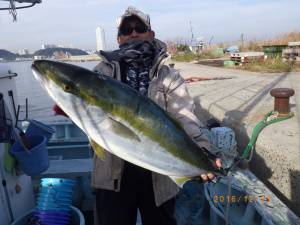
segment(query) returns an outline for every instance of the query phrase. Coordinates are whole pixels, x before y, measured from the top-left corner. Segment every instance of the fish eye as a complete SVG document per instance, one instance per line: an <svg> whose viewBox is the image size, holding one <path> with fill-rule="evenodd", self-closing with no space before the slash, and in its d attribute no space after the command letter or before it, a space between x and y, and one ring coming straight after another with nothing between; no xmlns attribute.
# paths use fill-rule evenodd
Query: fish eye
<svg viewBox="0 0 300 225"><path fill-rule="evenodd" d="M71 86L66 84L66 85L63 86L64 91L67 92L71 92L72 91L72 87Z"/></svg>

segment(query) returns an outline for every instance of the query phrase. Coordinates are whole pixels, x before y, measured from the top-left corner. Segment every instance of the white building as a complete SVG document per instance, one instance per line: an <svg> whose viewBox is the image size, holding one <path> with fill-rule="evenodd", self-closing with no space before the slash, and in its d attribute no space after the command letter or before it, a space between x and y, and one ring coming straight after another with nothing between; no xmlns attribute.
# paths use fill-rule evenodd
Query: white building
<svg viewBox="0 0 300 225"><path fill-rule="evenodd" d="M19 50L18 53L20 55L25 55L29 54L29 50L27 49L21 49L23 50Z"/></svg>
<svg viewBox="0 0 300 225"><path fill-rule="evenodd" d="M43 44L42 47L42 49L55 48L57 47L57 45L51 44Z"/></svg>
<svg viewBox="0 0 300 225"><path fill-rule="evenodd" d="M34 60L39 60L46 59L48 57L38 55L36 56L34 56Z"/></svg>
<svg viewBox="0 0 300 225"><path fill-rule="evenodd" d="M97 51L104 50L106 49L105 34L104 29L102 27L98 26L96 29L96 47Z"/></svg>

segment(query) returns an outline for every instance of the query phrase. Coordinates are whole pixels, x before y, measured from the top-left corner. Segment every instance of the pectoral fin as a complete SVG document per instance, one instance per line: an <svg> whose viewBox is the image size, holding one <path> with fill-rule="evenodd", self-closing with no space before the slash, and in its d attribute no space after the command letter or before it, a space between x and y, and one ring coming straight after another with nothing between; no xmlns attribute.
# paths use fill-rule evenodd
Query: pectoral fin
<svg viewBox="0 0 300 225"><path fill-rule="evenodd" d="M141 141L137 134L129 128L120 122L110 117L108 119L110 123L110 129L115 133L124 138L133 140L141 142L139 141Z"/></svg>
<svg viewBox="0 0 300 225"><path fill-rule="evenodd" d="M97 156L98 157L102 160L104 161L105 159L105 149L99 145L93 140L90 138L89 137L89 142L93 150Z"/></svg>

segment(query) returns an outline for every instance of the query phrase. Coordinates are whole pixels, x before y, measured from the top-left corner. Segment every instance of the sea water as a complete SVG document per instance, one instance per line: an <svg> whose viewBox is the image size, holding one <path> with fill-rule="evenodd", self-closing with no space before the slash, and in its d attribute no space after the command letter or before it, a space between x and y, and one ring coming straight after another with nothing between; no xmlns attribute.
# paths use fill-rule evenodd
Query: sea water
<svg viewBox="0 0 300 225"><path fill-rule="evenodd" d="M52 109L55 103L50 97L46 91L34 77L31 68L32 61L24 61L20 62L9 62L5 63L10 69L13 73L17 73L16 81L16 85L17 93L14 93L14 95L17 100L20 107L20 114L19 119L24 119L26 115L26 97L28 100L28 119L34 119L42 122L49 123L64 121L67 120L62 116L55 116ZM75 63L73 62L71 63L91 70L100 62L96 61L91 61L87 62L81 62Z"/></svg>

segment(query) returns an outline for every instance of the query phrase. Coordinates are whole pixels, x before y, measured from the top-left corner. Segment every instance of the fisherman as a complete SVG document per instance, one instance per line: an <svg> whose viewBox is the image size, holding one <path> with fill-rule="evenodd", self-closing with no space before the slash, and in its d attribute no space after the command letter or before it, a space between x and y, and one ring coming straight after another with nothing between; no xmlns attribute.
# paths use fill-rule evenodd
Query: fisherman
<svg viewBox="0 0 300 225"><path fill-rule="evenodd" d="M155 38L155 34L151 27L149 15L133 7L129 7L119 19L118 17L117 24L118 31L117 40L119 44L119 49L111 52L100 51L100 56L104 59L95 67L95 71L112 77L132 87L143 95L147 96L165 110L181 124L189 136L201 147L210 151L211 147L207 138L201 130L203 126L193 113L193 101L187 91L186 85L184 80L180 75L178 71L163 64L169 57L164 43ZM176 222L173 216L175 201L175 197L178 191L178 187L169 177L155 173L127 162L106 151L104 161L95 155L92 177L92 185L95 189L96 197L96 212L99 225L135 225L137 216L137 210L139 209L143 225L175 225ZM199 174L203 181L207 181L214 178L213 173ZM221 161L217 158L216 163L217 167L221 167Z"/></svg>
<svg viewBox="0 0 300 225"><path fill-rule="evenodd" d="M155 34L151 28L149 16L130 6L118 20L118 33L117 40L119 44L119 49L111 52L99 52L103 59L95 68L95 72L112 77L128 85L136 90L141 94L151 99L180 123L182 127L195 143L201 148L216 154L204 132L207 131L193 113L193 102L187 91L185 81L180 75L178 71L163 64L169 57L164 43L155 38ZM92 185L95 189L96 197L96 224L105 225L135 225L137 216L137 209L139 209L143 225L163 224L168 225L176 224L173 214L174 210L175 197L178 191L178 186L168 177L148 170L132 164L106 151L104 152L92 143L95 153L92 177ZM211 173L198 175L205 181L212 180L215 176ZM54 110L57 114L66 115L59 107L55 105ZM221 159L215 161L217 167L221 167ZM35 65L37 71L39 66ZM69 87L69 92L73 89Z"/></svg>

